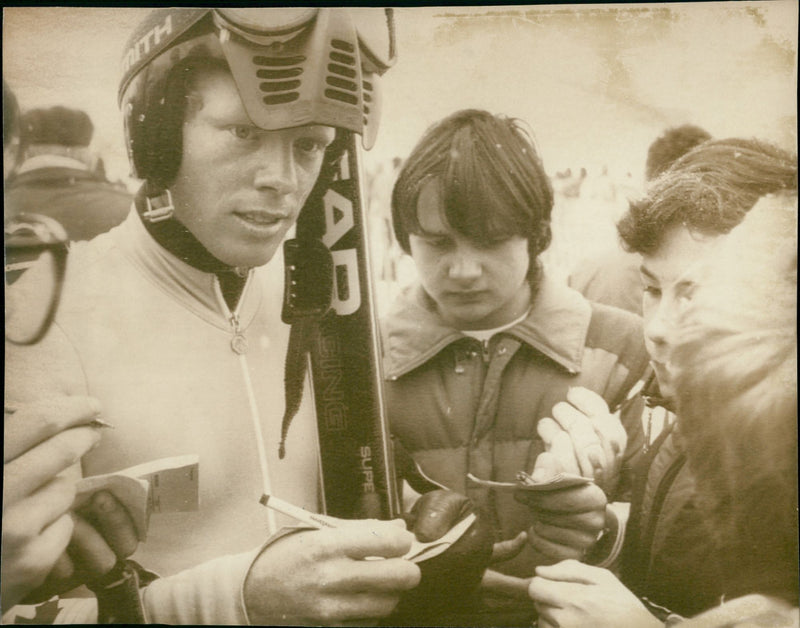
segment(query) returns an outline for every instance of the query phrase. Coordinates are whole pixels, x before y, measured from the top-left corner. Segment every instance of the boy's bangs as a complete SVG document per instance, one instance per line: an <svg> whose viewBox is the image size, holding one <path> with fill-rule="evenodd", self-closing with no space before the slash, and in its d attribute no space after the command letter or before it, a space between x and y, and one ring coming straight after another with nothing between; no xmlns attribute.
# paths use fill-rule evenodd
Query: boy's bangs
<svg viewBox="0 0 800 628"><path fill-rule="evenodd" d="M480 244L491 244L505 240L515 235L527 237L527 232L520 213L499 194L493 194L480 185L476 180L466 185L450 182L443 191L443 218L454 230L474 242Z"/></svg>
<svg viewBox="0 0 800 628"><path fill-rule="evenodd" d="M528 217L531 211L525 207L521 192L511 178L503 175L503 166L497 156L478 150L478 143L469 151L452 150L442 182L442 193L444 217L451 227L474 242L490 244L517 235L528 238Z"/></svg>

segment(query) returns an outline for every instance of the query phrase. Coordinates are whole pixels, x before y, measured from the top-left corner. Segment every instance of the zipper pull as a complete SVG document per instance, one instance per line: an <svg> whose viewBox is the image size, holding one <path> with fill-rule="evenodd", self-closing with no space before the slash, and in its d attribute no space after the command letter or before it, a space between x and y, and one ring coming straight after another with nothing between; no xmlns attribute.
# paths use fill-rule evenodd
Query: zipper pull
<svg viewBox="0 0 800 628"><path fill-rule="evenodd" d="M239 328L239 319L237 314L233 313L229 319L232 328L233 334L230 344L233 351L238 355L242 355L246 353L247 349L247 341L244 335Z"/></svg>

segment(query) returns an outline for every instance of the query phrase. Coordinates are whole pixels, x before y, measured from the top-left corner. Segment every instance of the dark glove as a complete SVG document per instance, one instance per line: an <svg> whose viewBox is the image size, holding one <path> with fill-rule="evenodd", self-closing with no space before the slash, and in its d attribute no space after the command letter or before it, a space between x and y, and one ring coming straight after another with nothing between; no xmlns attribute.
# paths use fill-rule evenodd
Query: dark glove
<svg viewBox="0 0 800 628"><path fill-rule="evenodd" d="M133 560L120 560L110 572L87 583L88 588L96 595L98 602L98 624L139 624L146 623L146 619L140 589L157 579L157 575L146 570Z"/></svg>
<svg viewBox="0 0 800 628"><path fill-rule="evenodd" d="M395 611L387 620L386 625L423 626L437 625L442 626L459 620L447 618L467 612L476 601L476 592L491 557L494 539L492 529L487 517L480 512L469 498L450 490L436 490L425 494L419 498L410 512L404 516L409 528L421 542L428 542L438 539L465 517L474 512L477 518L470 528L444 553L419 563L421 571L421 581L417 587L403 595Z"/></svg>

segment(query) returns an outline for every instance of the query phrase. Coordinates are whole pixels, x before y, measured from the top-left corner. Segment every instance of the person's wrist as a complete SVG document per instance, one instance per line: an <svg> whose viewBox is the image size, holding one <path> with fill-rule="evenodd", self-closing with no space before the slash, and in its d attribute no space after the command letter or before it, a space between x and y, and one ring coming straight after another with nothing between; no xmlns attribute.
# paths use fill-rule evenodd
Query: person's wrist
<svg viewBox="0 0 800 628"><path fill-rule="evenodd" d="M267 550L282 539L297 533L315 529L308 526L287 526L280 529L267 539L261 547L254 553L242 579L240 590L240 605L247 625L269 625L274 622L273 614L263 603L263 588L255 582L258 578L253 572L255 566Z"/></svg>

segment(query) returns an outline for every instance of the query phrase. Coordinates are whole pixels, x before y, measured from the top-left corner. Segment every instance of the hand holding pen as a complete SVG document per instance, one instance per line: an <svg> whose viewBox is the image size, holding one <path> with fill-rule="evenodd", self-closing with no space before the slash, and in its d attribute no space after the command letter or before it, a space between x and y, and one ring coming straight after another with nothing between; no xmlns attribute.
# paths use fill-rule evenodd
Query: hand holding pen
<svg viewBox="0 0 800 628"><path fill-rule="evenodd" d="M33 594L37 599L77 587L76 576L104 573L114 565L118 557L132 553L136 544L126 512L110 494L98 493L86 511L90 519L97 519L91 522L71 512L78 472L72 478L63 473L99 442L101 428L109 425L99 417L101 407L95 399L79 396L60 396L4 407L4 444L2 562L2 592L3 611ZM69 556L65 550L71 545Z"/></svg>

